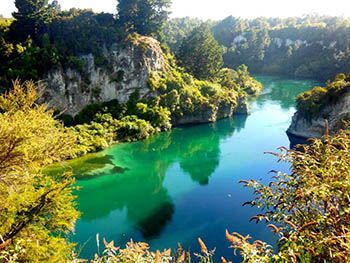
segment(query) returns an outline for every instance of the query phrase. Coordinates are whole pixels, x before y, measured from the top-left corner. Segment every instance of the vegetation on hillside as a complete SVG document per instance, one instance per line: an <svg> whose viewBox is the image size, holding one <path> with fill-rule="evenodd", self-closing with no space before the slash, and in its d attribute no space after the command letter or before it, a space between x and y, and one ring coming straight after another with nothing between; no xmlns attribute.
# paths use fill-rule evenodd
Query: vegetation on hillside
<svg viewBox="0 0 350 263"><path fill-rule="evenodd" d="M187 37L192 30L197 27L201 25L203 22L202 20L195 18L186 17L182 18L176 18L170 19L166 22L164 30L164 35L166 38L166 42L170 49L171 50L175 53L177 51L182 40Z"/></svg>
<svg viewBox="0 0 350 263"><path fill-rule="evenodd" d="M89 105L79 114L74 118L73 123L79 123L67 129L78 133L77 144L77 150L70 156L74 158L92 152L96 152L104 149L113 144L120 142L128 142L145 139L152 135L160 132L169 130L171 128L170 117L170 113L167 108L160 106L153 106L145 102L138 102L138 98L134 96L134 100L130 99L127 105L120 105L114 101L109 103L93 104ZM109 105L113 107L107 107L103 105ZM67 115L62 117L67 118Z"/></svg>
<svg viewBox="0 0 350 263"><path fill-rule="evenodd" d="M225 105L232 110L236 107L240 101L244 101L247 95L255 95L259 93L262 87L260 83L251 77L245 66L241 66L235 71L231 69L222 69L214 81L201 81L184 72L174 64L168 64L168 69L159 75L151 77L148 84L149 88L157 93L158 97L150 101L140 101L138 93L134 92L130 97L128 103L120 104L115 100L98 104L87 105L79 114L74 117L64 114L58 116L69 129L78 133L78 150L70 157L75 157L104 149L113 144L120 142L127 142L145 139L159 132L168 130L181 119L187 116L203 116L203 120L209 121L209 116L215 116L219 118L226 117L233 113L229 110L223 113L219 112ZM168 63L175 63L170 56Z"/></svg>
<svg viewBox="0 0 350 263"><path fill-rule="evenodd" d="M297 109L299 114L309 120L319 117L321 110L326 106L332 105L337 102L340 97L350 88L350 75L346 76L346 75L342 73L338 74L333 82L328 81L325 87L321 87L317 86L310 90L299 95L296 100L297 104Z"/></svg>
<svg viewBox="0 0 350 263"><path fill-rule="evenodd" d="M296 17L284 18L258 18L250 20L230 16L215 23L211 21L211 29L215 38L224 49L223 59L225 67L234 68L245 63L253 73L275 74L319 79L324 80L332 79L339 73L348 71L350 64L350 18L318 16L311 15L300 18ZM189 18L180 19L176 18L169 21L166 26L165 33L173 52L177 52L179 46L183 38L200 23ZM181 35L175 33L181 31Z"/></svg>
<svg viewBox="0 0 350 263"><path fill-rule="evenodd" d="M142 1L136 0L119 0L117 5L118 15L118 24L127 31L135 32L141 35L151 36L156 37L161 37L164 25L168 18L170 5L171 5L171 0L146 0Z"/></svg>

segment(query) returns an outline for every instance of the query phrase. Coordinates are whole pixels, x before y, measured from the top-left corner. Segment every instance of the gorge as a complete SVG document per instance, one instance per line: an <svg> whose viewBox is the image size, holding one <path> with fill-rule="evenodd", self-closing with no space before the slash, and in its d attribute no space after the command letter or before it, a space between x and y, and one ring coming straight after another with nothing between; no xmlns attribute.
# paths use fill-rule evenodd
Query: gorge
<svg viewBox="0 0 350 263"><path fill-rule="evenodd" d="M184 248L199 249L194 236L201 236L209 248L217 247L216 255L232 258L232 251L227 248L224 232L227 227L231 231L239 231L243 234L253 233L254 238L274 242L273 236L264 224L257 224L248 221L258 210L247 207L241 208L242 203L251 198L251 192L237 183L244 179L269 180L268 172L271 168L288 171L288 163L277 164L275 158L263 153L267 151L275 151L278 147L290 145L285 133L295 108L294 100L298 94L312 88L318 81L295 80L266 76L256 76L264 84L264 89L260 97L249 99L252 107L250 116L236 115L231 119L225 119L213 124L207 124L178 128L151 137L139 142L116 145L102 152L67 162L67 170L72 169L79 179L77 184L81 189L78 193L78 207L82 214L81 219L77 222L75 234L71 236L73 241L83 245L87 240L81 256L90 257L96 249L95 237L96 233L121 245L132 238L136 241L146 240L154 249L175 248L180 241ZM235 262L240 262L238 256Z"/></svg>

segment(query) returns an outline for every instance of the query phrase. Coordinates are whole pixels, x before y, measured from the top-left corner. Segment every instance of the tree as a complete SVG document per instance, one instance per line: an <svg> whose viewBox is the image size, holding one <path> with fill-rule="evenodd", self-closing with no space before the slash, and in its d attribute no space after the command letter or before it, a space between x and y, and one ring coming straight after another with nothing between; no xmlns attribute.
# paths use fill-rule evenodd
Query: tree
<svg viewBox="0 0 350 263"><path fill-rule="evenodd" d="M39 98L35 85L31 82L26 82L23 87L16 81L12 91L0 97L0 211L0 262L66 262L71 256L72 245L68 245L64 237L72 229L79 214L74 207L71 185L74 181L70 173L51 176L43 173L43 169L50 164L67 158L75 146L75 134L67 132L61 123L53 118L53 111L47 109L47 105L38 105L34 102Z"/></svg>
<svg viewBox="0 0 350 263"><path fill-rule="evenodd" d="M142 35L151 36L159 36L168 17L169 13L168 9L171 4L171 0L119 0L118 3L117 8L119 20L119 24L124 27L127 31L136 32Z"/></svg>
<svg viewBox="0 0 350 263"><path fill-rule="evenodd" d="M22 42L26 40L29 35L36 41L40 39L40 35L44 34L46 30L46 25L49 23L51 14L50 9L48 5L48 0L16 0L15 5L17 9L17 12L13 12L13 16L16 20L12 23L11 28L12 34L14 39L18 42ZM55 3L57 2L53 2L52 8L56 8Z"/></svg>
<svg viewBox="0 0 350 263"><path fill-rule="evenodd" d="M218 73L221 68L223 64L223 60L222 56L223 52L217 41L214 38L212 34L208 25L204 23L200 26L194 29L187 38L184 39L181 44L178 52L176 56L178 60L180 66L184 67L186 71L192 74L199 79L209 79L214 77Z"/></svg>

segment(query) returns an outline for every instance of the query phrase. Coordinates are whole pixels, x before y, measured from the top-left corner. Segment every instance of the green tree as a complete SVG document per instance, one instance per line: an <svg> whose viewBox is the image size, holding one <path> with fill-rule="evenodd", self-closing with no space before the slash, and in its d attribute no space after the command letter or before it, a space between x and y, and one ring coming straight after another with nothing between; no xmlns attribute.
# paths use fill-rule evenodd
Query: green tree
<svg viewBox="0 0 350 263"><path fill-rule="evenodd" d="M16 20L12 23L11 28L12 34L14 39L18 42L22 42L26 40L29 34L34 40L38 40L41 38L39 36L45 33L48 22L49 24L51 13L48 4L48 0L16 0L15 5L17 9L17 12L13 12L13 16Z"/></svg>
<svg viewBox="0 0 350 263"><path fill-rule="evenodd" d="M64 237L72 229L79 214L74 207L71 185L74 181L70 173L49 176L43 173L43 169L50 164L67 158L75 146L75 134L67 132L61 123L53 118L53 111L47 109L46 105L38 105L34 103L38 98L35 85L31 82L26 82L23 87L16 81L12 91L0 97L0 215L0 262L65 262L71 257L72 245L68 245Z"/></svg>
<svg viewBox="0 0 350 263"><path fill-rule="evenodd" d="M129 31L132 32L136 32L142 35L151 36L159 36L168 18L169 12L168 10L171 4L171 0L119 0L118 3L117 8L119 19L119 23Z"/></svg>
<svg viewBox="0 0 350 263"><path fill-rule="evenodd" d="M198 27L193 30L188 37L183 40L181 44L178 52L176 56L178 60L180 66L184 67L186 71L193 74L196 78L201 79L209 79L214 77L218 73L221 68L223 64L223 60L222 56L223 52L217 41L214 38L212 34L208 25L204 23Z"/></svg>

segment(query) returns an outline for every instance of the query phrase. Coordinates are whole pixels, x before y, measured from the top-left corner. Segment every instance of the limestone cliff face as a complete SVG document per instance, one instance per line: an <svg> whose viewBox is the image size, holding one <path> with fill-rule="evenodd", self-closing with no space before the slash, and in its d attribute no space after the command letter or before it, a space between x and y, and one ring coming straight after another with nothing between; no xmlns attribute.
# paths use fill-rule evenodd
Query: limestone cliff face
<svg viewBox="0 0 350 263"><path fill-rule="evenodd" d="M288 134L299 137L304 138L320 138L324 135L325 131L325 120L327 119L329 123L329 134L335 134L339 129L344 128L344 120L350 121L350 91L346 91L342 96L339 96L336 102L327 105L322 108L318 117L309 121L299 113L297 111L293 117L292 122L290 126L287 131Z"/></svg>
<svg viewBox="0 0 350 263"><path fill-rule="evenodd" d="M95 64L96 59L92 54L84 55L79 58L83 62L83 66L80 70L70 68L66 69L58 68L52 69L47 75L44 84L46 87L42 98L51 106L73 116L80 112L87 104L96 103L117 99L119 103L125 103L131 94L138 88L141 99L153 98L158 95L147 87L147 83L151 73L156 74L164 69L165 63L162 51L157 41L150 37L140 37L132 42L120 44L114 44L109 49L105 48L103 54L106 59L104 65L98 66Z"/></svg>

